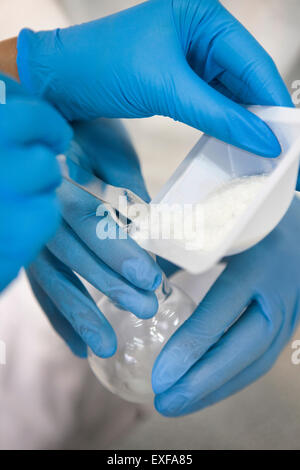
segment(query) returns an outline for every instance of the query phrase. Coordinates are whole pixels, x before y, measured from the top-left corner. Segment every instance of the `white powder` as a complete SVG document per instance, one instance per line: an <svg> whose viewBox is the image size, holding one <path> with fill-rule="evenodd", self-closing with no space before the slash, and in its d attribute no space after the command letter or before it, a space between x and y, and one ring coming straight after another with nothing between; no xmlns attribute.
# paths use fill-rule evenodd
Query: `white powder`
<svg viewBox="0 0 300 470"><path fill-rule="evenodd" d="M225 183L198 204L174 205L161 204L157 206L152 205L150 214L135 219L133 227L136 231L130 233L136 241L144 239L167 240L172 240L178 245L187 250L197 250L210 251L216 249L233 228L237 220L247 209L261 190L267 179L268 175L256 175L238 178Z"/></svg>
<svg viewBox="0 0 300 470"><path fill-rule="evenodd" d="M232 180L230 182L223 185L216 191L211 194L202 202L194 206L194 213L199 212L200 216L198 221L194 227L194 234L187 234L190 241L182 240L187 249L201 249L207 251L214 250L225 238L233 228L238 218L244 213L263 187L268 177L267 175L255 175L248 177L244 177ZM191 222L186 219L185 222L189 228Z"/></svg>

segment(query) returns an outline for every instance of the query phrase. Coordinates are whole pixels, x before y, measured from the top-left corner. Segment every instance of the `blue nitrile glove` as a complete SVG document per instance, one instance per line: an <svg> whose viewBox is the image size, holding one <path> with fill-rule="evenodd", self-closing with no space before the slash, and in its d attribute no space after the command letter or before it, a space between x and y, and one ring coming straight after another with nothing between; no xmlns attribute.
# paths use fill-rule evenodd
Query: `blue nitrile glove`
<svg viewBox="0 0 300 470"><path fill-rule="evenodd" d="M276 157L280 152L280 145L268 126L237 103L250 104L292 106L291 98L271 58L235 18L216 0L151 0L117 14L93 22L53 31L35 33L27 29L21 31L18 40L18 70L23 84L33 92L43 96L55 104L69 120L101 117L140 118L155 115L164 115L187 124L225 141L264 156Z"/></svg>
<svg viewBox="0 0 300 470"><path fill-rule="evenodd" d="M300 202L296 197L289 211L277 228L263 241L253 248L230 259L228 266L191 317L172 337L158 358L153 371L153 386L156 393L155 404L158 411L167 416L178 416L197 411L215 403L239 391L264 374L272 367L278 356L291 337L299 321L300 309L300 248L299 244L300 222Z"/></svg>
<svg viewBox="0 0 300 470"><path fill-rule="evenodd" d="M21 86L9 78L0 74L0 78L6 85L6 104L0 104L0 293L17 275L20 268L33 260L42 247L55 232L59 221L59 213L55 189L61 181L59 166L56 160L56 154L64 151L68 147L72 134L72 130L60 114L47 103L28 95Z"/></svg>
<svg viewBox="0 0 300 470"><path fill-rule="evenodd" d="M54 327L63 337L74 353L82 357L86 357L86 344L90 346L94 353L102 357L112 356L116 349L116 340L115 333L94 302L75 273L80 275L112 300L141 318L149 318L157 312L158 304L154 291L160 283L162 278L161 270L151 257L131 239L110 239L102 240L97 237L96 229L102 217L95 215L100 204L99 200L64 181L58 192L62 209L63 223L55 237L30 267L28 273L34 292ZM145 200L149 200L136 154L122 125L115 120L101 120L74 124L75 142L70 152L73 159L108 183L129 188ZM115 222L110 218L111 227L115 226Z"/></svg>

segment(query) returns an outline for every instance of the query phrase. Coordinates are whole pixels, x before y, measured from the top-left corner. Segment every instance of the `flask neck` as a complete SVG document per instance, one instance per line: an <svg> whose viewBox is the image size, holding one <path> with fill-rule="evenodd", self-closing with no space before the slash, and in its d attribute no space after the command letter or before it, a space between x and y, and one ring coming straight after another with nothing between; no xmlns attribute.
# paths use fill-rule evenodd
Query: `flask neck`
<svg viewBox="0 0 300 470"><path fill-rule="evenodd" d="M165 274L164 272L162 276L162 281L161 283L155 292L156 295L158 300L159 304L165 301L172 293L172 287L168 279ZM151 255L155 262L156 262L156 256L149 252L150 256Z"/></svg>
<svg viewBox="0 0 300 470"><path fill-rule="evenodd" d="M156 289L155 293L157 297L159 304L167 300L172 293L172 288L164 272L162 274L162 281L158 288ZM126 230L129 235L131 235L131 230L133 226L133 222L132 222L128 224L123 224L123 229ZM157 262L157 256L149 251L146 252L152 257L155 262Z"/></svg>

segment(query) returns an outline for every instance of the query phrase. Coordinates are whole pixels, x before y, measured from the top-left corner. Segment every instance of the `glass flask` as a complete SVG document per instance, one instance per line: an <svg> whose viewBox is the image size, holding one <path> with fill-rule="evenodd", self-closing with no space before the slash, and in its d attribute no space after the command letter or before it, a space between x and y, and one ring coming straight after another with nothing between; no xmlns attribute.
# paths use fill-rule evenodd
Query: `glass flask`
<svg viewBox="0 0 300 470"><path fill-rule="evenodd" d="M156 293L159 305L157 314L151 319L142 320L115 304L104 295L98 304L100 309L112 326L117 336L118 345L116 354L112 358L101 359L88 349L88 358L91 368L101 383L112 392L129 401L140 403L145 403L153 398L151 382L152 369L155 361L166 342L180 326L194 311L195 305L191 298L179 288L171 283L164 277L162 282ZM139 237L144 230L139 222L138 211L134 217L129 218L122 216L122 212L116 211L106 200L105 204L114 221L138 243ZM72 141L70 152L72 156L71 160L85 168L86 164L85 153L77 143ZM81 173L79 166L69 180L74 184L79 183L82 189L86 191L85 184L86 175ZM126 200L127 205L132 204L129 193ZM87 192L91 193L91 186ZM100 185L104 183L99 180ZM77 180L73 178L77 175Z"/></svg>
<svg viewBox="0 0 300 470"><path fill-rule="evenodd" d="M116 305L107 297L103 297L98 304L99 308L111 324L117 334L118 346L116 354L112 358L102 359L95 355L89 349L89 361L91 368L101 383L112 392L129 401L139 403L146 403L153 400L153 394L151 382L152 369L156 359L165 344L173 334L195 310L195 305L191 298L178 287L170 283L164 278L162 284L156 292L159 304L158 312L152 319L142 320Z"/></svg>
<svg viewBox="0 0 300 470"><path fill-rule="evenodd" d="M140 319L113 302L108 298L104 296L97 305L112 326L116 334L118 344L116 354L110 358L101 359L89 349L89 361L91 368L101 383L112 392L129 401L139 403L145 403L153 400L153 394L151 381L152 371L155 361L163 347L174 333L194 311L196 306L190 297L177 286L170 283L164 274L162 282L156 292L158 303L158 311L152 319ZM141 221L146 220L135 215L128 225L128 219L125 219L112 208L110 208L110 213L118 224L138 243L144 229ZM146 233L147 237L150 224L148 219ZM155 256L150 254L155 260Z"/></svg>

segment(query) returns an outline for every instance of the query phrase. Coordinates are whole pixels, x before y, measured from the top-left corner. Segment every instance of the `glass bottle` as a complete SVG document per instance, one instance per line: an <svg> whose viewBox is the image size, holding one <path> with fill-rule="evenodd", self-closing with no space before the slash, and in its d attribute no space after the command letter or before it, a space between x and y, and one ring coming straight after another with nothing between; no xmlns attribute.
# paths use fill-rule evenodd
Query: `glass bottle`
<svg viewBox="0 0 300 470"><path fill-rule="evenodd" d="M162 282L156 292L159 306L156 314L153 318L145 320L139 318L115 304L108 297L103 297L98 304L99 308L113 327L117 336L118 346L116 354L110 358L102 359L96 356L89 349L89 362L93 371L102 384L112 392L129 401L139 403L145 403L153 399L153 394L151 382L151 376L154 363L164 345L173 334L195 310L195 305L191 298L178 287L169 282L164 275ZM116 222L138 243L143 228L137 216L131 219L131 224L110 207L110 212Z"/></svg>
<svg viewBox="0 0 300 470"><path fill-rule="evenodd" d="M129 401L139 403L145 403L153 399L151 380L152 369L156 359L167 341L192 313L195 309L195 305L191 298L175 285L169 283L165 277L162 283L156 292L159 303L158 313L151 319L145 320L140 319L116 305L108 297L103 297L99 303L99 308L111 324L117 334L118 348L116 353L112 358L102 359L96 356L89 349L89 362L93 371L102 384L112 392Z"/></svg>

